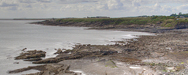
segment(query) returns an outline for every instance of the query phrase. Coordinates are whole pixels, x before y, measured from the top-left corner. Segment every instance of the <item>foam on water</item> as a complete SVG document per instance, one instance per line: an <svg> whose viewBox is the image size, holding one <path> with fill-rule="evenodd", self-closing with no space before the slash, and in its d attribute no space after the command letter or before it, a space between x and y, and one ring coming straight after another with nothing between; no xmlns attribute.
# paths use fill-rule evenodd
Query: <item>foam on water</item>
<svg viewBox="0 0 188 75"><path fill-rule="evenodd" d="M72 71L81 75L86 75L83 71L77 70L69 70Z"/></svg>

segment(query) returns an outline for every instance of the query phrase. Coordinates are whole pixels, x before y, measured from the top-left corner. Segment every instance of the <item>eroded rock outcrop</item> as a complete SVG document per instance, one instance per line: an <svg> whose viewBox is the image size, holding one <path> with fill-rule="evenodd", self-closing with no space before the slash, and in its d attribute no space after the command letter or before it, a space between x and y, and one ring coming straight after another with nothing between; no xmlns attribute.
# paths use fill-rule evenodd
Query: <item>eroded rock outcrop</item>
<svg viewBox="0 0 188 75"><path fill-rule="evenodd" d="M90 51L92 52L88 51L81 51L79 52L75 52L71 54L62 53L57 56L58 57L53 58L49 58L34 62L32 63L36 64L49 63L56 63L64 60L73 59L78 59L86 57L99 57L107 55L111 55L112 54L117 53L117 51Z"/></svg>
<svg viewBox="0 0 188 75"><path fill-rule="evenodd" d="M36 61L41 60L41 57L45 57L46 56L46 52L41 50L29 50L31 51L27 51L20 54L19 56L15 57L15 60L19 60L22 59L28 61Z"/></svg>
<svg viewBox="0 0 188 75"><path fill-rule="evenodd" d="M59 54L63 53L61 49L59 48L56 53L53 54Z"/></svg>
<svg viewBox="0 0 188 75"><path fill-rule="evenodd" d="M28 75L77 75L77 74L71 71L69 71L69 67L71 67L69 65L65 65L61 64L62 65L58 64L48 64L46 65L34 66L30 66L26 68L16 69L18 70L9 71L9 73L18 73L31 70L32 69L38 70L41 72L30 74L25 74Z"/></svg>

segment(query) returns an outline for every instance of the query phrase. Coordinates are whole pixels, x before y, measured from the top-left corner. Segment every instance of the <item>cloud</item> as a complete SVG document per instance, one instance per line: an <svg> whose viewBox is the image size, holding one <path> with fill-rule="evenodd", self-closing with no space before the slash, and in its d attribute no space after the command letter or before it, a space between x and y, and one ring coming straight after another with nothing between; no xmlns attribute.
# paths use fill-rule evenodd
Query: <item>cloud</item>
<svg viewBox="0 0 188 75"><path fill-rule="evenodd" d="M97 0L59 0L56 2L63 4L74 4L81 3L85 3L98 2Z"/></svg>
<svg viewBox="0 0 188 75"><path fill-rule="evenodd" d="M10 3L6 3L4 2L0 4L0 9L5 10L11 10L16 11L17 10L19 5L18 4Z"/></svg>
<svg viewBox="0 0 188 75"><path fill-rule="evenodd" d="M123 3L119 0L108 0L107 5L109 10L110 9L115 10L122 9L123 7Z"/></svg>
<svg viewBox="0 0 188 75"><path fill-rule="evenodd" d="M161 9L161 4L160 6L157 2L154 6L154 8L156 11Z"/></svg>
<svg viewBox="0 0 188 75"><path fill-rule="evenodd" d="M181 12L188 13L188 4L186 4L184 5L179 6L175 9L178 11L180 11L175 13L177 13Z"/></svg>
<svg viewBox="0 0 188 75"><path fill-rule="evenodd" d="M54 16L59 17L69 17L67 16L77 17L96 16L96 15L113 16L113 17L120 16L122 17L127 16L149 15L162 14L166 15L179 12L186 13L188 12L188 1L186 0L0 0L0 14L6 14L7 12L17 15L15 14L23 13L19 15L22 16L25 12L25 16L38 17L48 17ZM7 15L8 17L10 16L8 15ZM10 11L13 10L15 11ZM46 14L48 15L43 15Z"/></svg>
<svg viewBox="0 0 188 75"><path fill-rule="evenodd" d="M0 7L14 7L19 5L16 4L11 4L3 2L3 3L0 4Z"/></svg>
<svg viewBox="0 0 188 75"><path fill-rule="evenodd" d="M11 7L7 9L11 10L17 10L19 8L15 7Z"/></svg>
<svg viewBox="0 0 188 75"><path fill-rule="evenodd" d="M187 10L188 8L188 4L184 5L182 5L178 7L177 8L177 9L182 10Z"/></svg>
<svg viewBox="0 0 188 75"><path fill-rule="evenodd" d="M50 3L54 1L52 0L17 0L18 2L23 3L31 4L32 3L39 3L37 2L44 3Z"/></svg>
<svg viewBox="0 0 188 75"><path fill-rule="evenodd" d="M36 1L34 0L18 0L18 2L23 3L36 3Z"/></svg>
<svg viewBox="0 0 188 75"><path fill-rule="evenodd" d="M51 0L36 0L39 2L45 3L49 3L53 1Z"/></svg>
<svg viewBox="0 0 188 75"><path fill-rule="evenodd" d="M31 5L27 5L24 7L28 8L32 8L32 6Z"/></svg>
<svg viewBox="0 0 188 75"><path fill-rule="evenodd" d="M132 6L137 6L135 7L141 6L140 2L136 0L133 0L132 2Z"/></svg>

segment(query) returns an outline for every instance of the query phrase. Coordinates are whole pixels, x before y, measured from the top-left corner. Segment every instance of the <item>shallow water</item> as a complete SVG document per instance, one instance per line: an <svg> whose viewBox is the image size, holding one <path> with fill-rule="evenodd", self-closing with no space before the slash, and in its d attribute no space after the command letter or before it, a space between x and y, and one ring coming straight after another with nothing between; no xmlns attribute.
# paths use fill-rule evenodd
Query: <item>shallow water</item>
<svg viewBox="0 0 188 75"><path fill-rule="evenodd" d="M19 60L14 60L14 57L20 53L23 48L27 48L29 50L37 49L38 50L43 50L47 52L47 58L52 57L54 57L53 53L55 52L54 48L60 48L71 49L74 45L78 43L85 44L91 44L102 45L109 44L113 44L115 43L110 41L115 41L120 40L124 38L128 39L136 37L132 35L151 35L150 33L136 32L122 31L118 31L98 30L85 30L88 28L82 27L69 27L49 26L38 25L30 24L27 23L31 22L35 22L31 20L23 21L25 20L0 20L0 68L0 73L3 75L7 75L6 71L16 69L29 66L33 66L35 64L31 64L31 62L27 62ZM24 72L24 73L37 72L33 70L31 70L33 71ZM14 62L19 62L19 64L14 64ZM21 74L17 74L15 75L19 75Z"/></svg>

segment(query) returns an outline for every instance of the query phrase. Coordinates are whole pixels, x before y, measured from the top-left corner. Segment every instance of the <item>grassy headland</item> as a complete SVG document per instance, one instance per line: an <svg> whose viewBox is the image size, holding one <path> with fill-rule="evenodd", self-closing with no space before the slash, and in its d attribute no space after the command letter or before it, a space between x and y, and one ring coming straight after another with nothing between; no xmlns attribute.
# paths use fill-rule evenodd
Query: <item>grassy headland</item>
<svg viewBox="0 0 188 75"><path fill-rule="evenodd" d="M166 20L170 19L174 20L175 18L176 17L167 16L163 16L157 17L159 16L156 16L152 17L136 17L122 18L76 18L62 19L57 19L56 22L100 22L104 24L105 25L130 25L134 24L141 25L150 24L148 23L152 24L156 24L158 22L162 22Z"/></svg>
<svg viewBox="0 0 188 75"><path fill-rule="evenodd" d="M188 26L188 20L185 18L177 18L173 16L150 16L146 17L134 17L118 18L70 18L56 19L48 20L41 22L34 23L37 24L51 25L60 26L72 26L89 27L99 28L110 29L115 28L117 29L122 28L126 28L141 29L145 28L163 29L176 29L187 28Z"/></svg>

